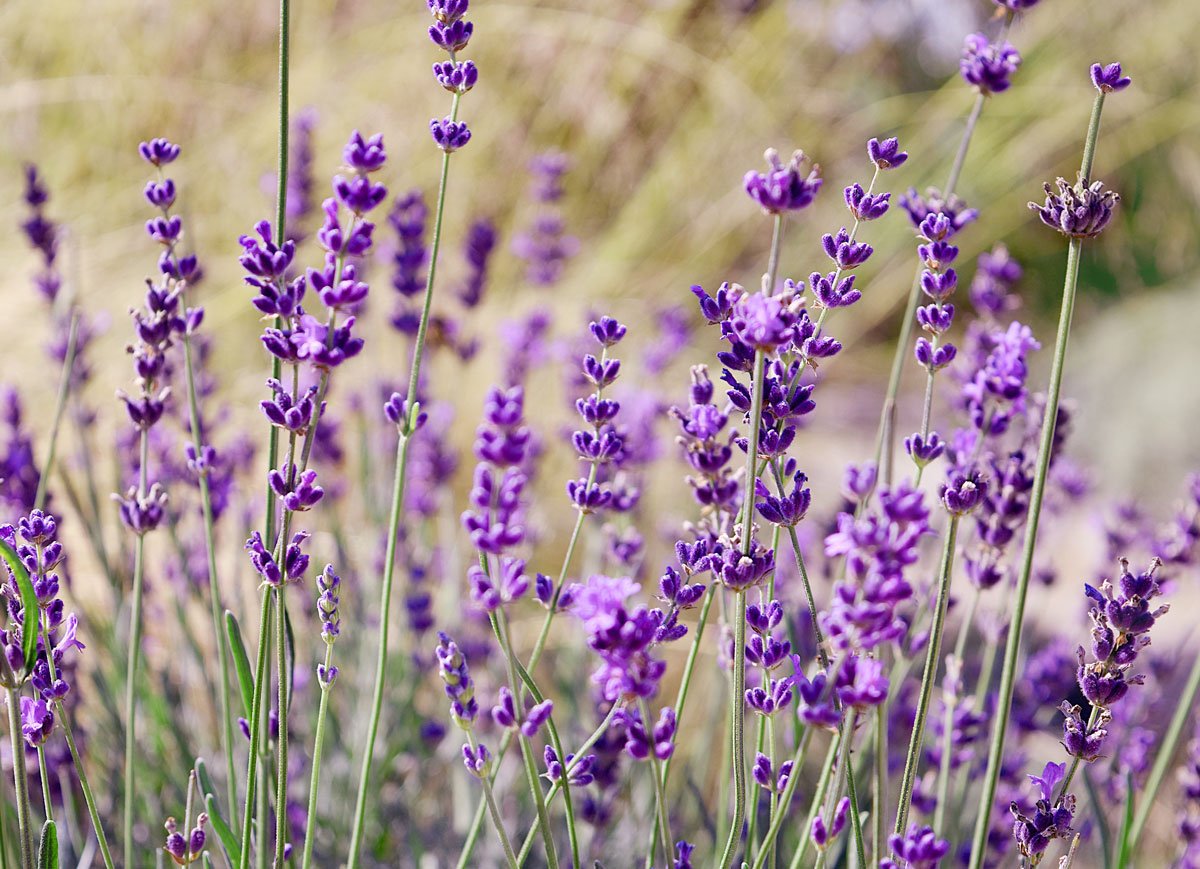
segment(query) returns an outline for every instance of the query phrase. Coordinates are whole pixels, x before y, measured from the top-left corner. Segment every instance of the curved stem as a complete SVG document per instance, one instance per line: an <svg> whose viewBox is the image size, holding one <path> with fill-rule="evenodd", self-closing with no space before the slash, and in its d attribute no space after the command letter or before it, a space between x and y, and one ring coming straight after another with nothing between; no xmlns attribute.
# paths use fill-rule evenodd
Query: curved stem
<svg viewBox="0 0 1200 869"><path fill-rule="evenodd" d="M79 317L78 311L73 311L70 318L68 339L51 428L49 433L46 460L39 477L34 503L34 509L44 509L49 479L55 467L58 438L65 407L69 396L77 348Z"/></svg>
<svg viewBox="0 0 1200 869"><path fill-rule="evenodd" d="M1162 740L1150 774L1142 791L1141 798L1129 837L1129 849L1136 853L1136 848L1154 805L1158 790L1172 761L1185 726L1194 708L1194 704L1200 684L1200 656L1196 657L1190 672L1184 690L1178 701L1169 726Z"/></svg>
<svg viewBox="0 0 1200 869"><path fill-rule="evenodd" d="M495 799L489 776L485 774L479 777L484 793L484 800L503 848L508 866L512 869L516 869L518 861L513 851L511 841L505 831L501 815ZM473 751L478 751L478 746L473 733L468 730L467 735L468 741Z"/></svg>
<svg viewBox="0 0 1200 869"><path fill-rule="evenodd" d="M1074 238L1069 243L1064 292L1036 467L1027 520L1022 565L1018 580L1013 612L1005 647L997 706L993 715L994 727L989 749L988 763L976 818L971 853L970 869L979 869L983 864L989 820L1002 760L1008 719L1012 703L1025 607L1037 540L1037 534L1049 467L1059 403L1061 384L1078 277L1081 240Z"/></svg>
<svg viewBox="0 0 1200 869"><path fill-rule="evenodd" d="M724 869L729 869L733 862L741 837L743 822L745 817L746 783L744 732L746 621L746 590L735 592L734 616L735 620L734 652L730 718L731 726L731 750L730 763L733 769L734 801L734 810L722 857L718 865Z"/></svg>
<svg viewBox="0 0 1200 869"><path fill-rule="evenodd" d="M106 869L115 869L107 840L100 817L96 801L84 768L82 759L77 748L72 728L61 699L56 699L54 703L55 711L67 742L77 776ZM57 672L52 655L46 655L51 681L57 681ZM44 645L48 648L52 647L43 622L41 627Z"/></svg>
<svg viewBox="0 0 1200 869"><path fill-rule="evenodd" d="M127 658L125 709L126 722L125 745L125 788L123 830L124 859L129 863L133 863L133 829L136 761L136 723L135 718L137 694L136 685L140 660L140 651L142 632L142 613L144 558L144 535L139 534L135 544L135 554L129 647ZM143 443L147 440L143 432Z"/></svg>
<svg viewBox="0 0 1200 869"><path fill-rule="evenodd" d="M11 748L12 752L14 783L20 840L22 863L22 869L34 869L34 860L29 793L25 759L25 745L22 735L18 694L16 688L8 687L7 692Z"/></svg>
<svg viewBox="0 0 1200 869"><path fill-rule="evenodd" d="M942 640L955 552L959 516L953 515L950 520L946 535L939 574L939 586L928 644L918 703L901 784L900 799L894 831L898 835L903 835L907 827L908 815L921 756L928 713L940 660Z"/></svg>

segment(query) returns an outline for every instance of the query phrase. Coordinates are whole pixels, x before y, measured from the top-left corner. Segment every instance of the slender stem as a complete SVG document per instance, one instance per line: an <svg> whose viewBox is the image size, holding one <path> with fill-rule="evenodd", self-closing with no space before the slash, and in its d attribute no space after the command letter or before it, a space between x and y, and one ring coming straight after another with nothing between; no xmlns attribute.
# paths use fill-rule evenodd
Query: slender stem
<svg viewBox="0 0 1200 869"><path fill-rule="evenodd" d="M268 636L272 598L269 586L263 585L258 648L252 705L249 716L251 733L247 765L245 804L244 808L239 869L248 869L250 858L256 787L256 780L262 735L263 703L269 656L268 651L269 645ZM264 831L261 824L258 829L259 851L265 851Z"/></svg>
<svg viewBox="0 0 1200 869"><path fill-rule="evenodd" d="M83 761L78 751L74 737L73 730L61 700L56 698L54 705L58 720L65 736L88 811L106 869L114 869L114 865L96 801L84 768ZM57 673L52 654L48 654L46 659L48 664L51 681L57 681ZM43 622L42 627L43 642L47 648L51 648L49 637Z"/></svg>
<svg viewBox="0 0 1200 869"><path fill-rule="evenodd" d="M803 587L816 642L817 647L818 661L823 669L828 669L830 661L825 645L823 633L820 627L817 610L811 584L795 526L789 524L788 532ZM777 458L771 464L780 497L784 495L784 482Z"/></svg>
<svg viewBox="0 0 1200 869"><path fill-rule="evenodd" d="M718 865L724 869L728 869L732 865L741 836L745 814L746 782L744 731L746 620L746 590L735 592L734 618L735 622L734 653L731 702L731 748L730 763L733 769L734 809L722 857Z"/></svg>
<svg viewBox="0 0 1200 869"><path fill-rule="evenodd" d="M276 629L278 733L277 742L276 836L275 869L284 869L288 829L287 794L288 772L288 732L289 684L287 658L287 622L285 586L281 585L276 590L278 614L276 620Z"/></svg>
<svg viewBox="0 0 1200 869"><path fill-rule="evenodd" d="M1111 832L1109 825L1103 811L1100 796L1092 777L1085 768L1083 777L1089 800L1092 806L1097 828L1102 857L1102 866L1108 867L1112 866L1111 859L1112 855Z"/></svg>
<svg viewBox="0 0 1200 869"><path fill-rule="evenodd" d="M872 811L872 831L873 857L876 864L882 859L886 842L885 833L885 816L883 808L888 802L888 729L889 725L887 703L878 705L875 711L873 784L874 792Z"/></svg>
<svg viewBox="0 0 1200 869"><path fill-rule="evenodd" d="M1131 851L1135 851L1155 803L1157 793L1172 762L1184 728L1194 709L1194 704L1200 684L1200 655L1194 661L1183 692L1178 701L1169 726L1162 740L1149 776L1142 790L1141 798L1130 833L1129 846Z"/></svg>
<svg viewBox="0 0 1200 869"><path fill-rule="evenodd" d="M382 707L388 659L388 639L398 533L403 504L408 448L411 437L402 433L398 438L392 501L379 612L379 640L374 691L360 776L350 848L347 865L352 869L357 865L365 815L368 787L374 759L374 749Z"/></svg>
<svg viewBox="0 0 1200 869"><path fill-rule="evenodd" d="M831 743L822 767L817 786L814 792L808 815L800 831L799 845L789 865L789 869L799 869L811 840L808 834L820 808L824 801L831 780L841 741L841 732L838 731ZM753 869L762 869L760 862Z"/></svg>
<svg viewBox="0 0 1200 869"><path fill-rule="evenodd" d="M564 772L562 778L553 784L547 792L545 799L547 806L551 805L558 793L563 792L565 801L569 801L569 775L583 761L587 751L608 731L613 719L622 708L622 704L618 703L613 705L602 722L577 750L572 761L564 764ZM529 830L517 857L517 866L523 866L533 848L533 844L540 828L540 822L535 819L534 827ZM562 753L561 745L556 745L560 758L565 760L566 754ZM568 811L569 831L573 822ZM460 856L459 869L465 865ZM490 780L485 778L485 782L490 786ZM580 865L577 858L575 864Z"/></svg>
<svg viewBox="0 0 1200 869"><path fill-rule="evenodd" d="M326 723L331 685L322 683L319 705L315 730L304 845L302 869L310 869L316 829L317 802ZM327 644L324 665L326 673L332 665L333 644Z"/></svg>
<svg viewBox="0 0 1200 869"><path fill-rule="evenodd" d="M1027 522L1022 565L1018 579L1013 611L1005 647L998 700L993 717L994 725L983 787L981 791L972 844L970 869L981 869L985 852L989 817L998 781L1009 715L1012 703L1025 607L1037 540L1037 534L1052 449L1068 340L1078 277L1081 241L1073 237L1069 243L1063 299L1032 491Z"/></svg>
<svg viewBox="0 0 1200 869"><path fill-rule="evenodd" d="M46 767L44 745L39 745L36 751L38 759L39 777L41 787L44 813L46 820L53 821L53 813L48 772Z"/></svg>
<svg viewBox="0 0 1200 869"><path fill-rule="evenodd" d="M382 707L388 655L387 641L391 594L395 569L395 555L407 475L407 455L412 433L409 428L415 419L416 399L432 301L441 242L451 153L447 151L443 153L422 312L415 341L408 391L405 397L411 417L398 438L396 464L384 576L381 591L380 624L380 641L371 713L359 781L348 859L348 869L354 869L358 864L365 821L368 788L375 744ZM451 119L457 118L461 94L456 92L452 99Z"/></svg>
<svg viewBox="0 0 1200 869"><path fill-rule="evenodd" d="M503 848L508 866L512 869L516 869L519 864L510 840L504 828L502 818L495 799L489 776L485 774L479 777L483 788L485 802ZM473 751L477 751L478 747L473 733L468 730L467 735L468 741Z"/></svg>
<svg viewBox="0 0 1200 869"><path fill-rule="evenodd" d="M133 831L136 763L136 722L135 718L137 694L136 687L140 657L142 629L142 611L145 535L139 534L136 538L130 632L126 676L125 719L125 789L123 831L123 854L127 863L133 864ZM143 444L147 438L143 432Z"/></svg>
<svg viewBox="0 0 1200 869"><path fill-rule="evenodd" d="M853 737L858 713L854 712L851 717L851 722L847 739L845 743L847 755L847 794L849 798L850 820L852 835L858 861L857 865L863 869L867 866L861 814L859 806L853 761L851 757L853 744Z"/></svg>
<svg viewBox="0 0 1200 869"><path fill-rule="evenodd" d="M520 749L526 774L526 781L535 805L549 869L558 869L558 860L543 793L529 739L518 728L516 738ZM510 643L506 617L503 610L492 614L492 625L506 663L510 690L514 698L521 696L521 684L518 677L516 659Z"/></svg>
<svg viewBox="0 0 1200 869"><path fill-rule="evenodd" d="M226 759L228 807L231 813L236 812L236 764L234 755L233 722L230 691L229 658L223 621L215 539L215 521L207 466L199 466L198 479L204 531L206 559L208 574L210 608L219 662L218 689L222 727L221 739ZM204 444L190 333L185 330L182 338L190 433L197 457L201 457ZM186 286L183 291L182 305L187 306Z"/></svg>
<svg viewBox="0 0 1200 869"><path fill-rule="evenodd" d="M954 716L958 699L953 692L943 691L943 729L936 794L937 800L933 821L933 830L944 837L948 837L948 832L945 827L945 821L949 798L951 763L954 741Z"/></svg>
<svg viewBox="0 0 1200 869"><path fill-rule="evenodd" d="M25 759L25 745L22 735L18 692L14 687L8 687L7 692L11 749L12 749L14 783L18 818L22 863L22 869L34 869L34 860L29 793Z"/></svg>
<svg viewBox="0 0 1200 869"><path fill-rule="evenodd" d="M78 310L71 313L67 346L56 401L54 414L48 440L46 460L39 477L34 503L34 509L44 509L48 483L55 466L58 438L64 411L70 391L77 347L79 316Z"/></svg>
<svg viewBox="0 0 1200 869"><path fill-rule="evenodd" d="M894 831L897 835L903 835L907 827L908 815L920 761L928 712L941 656L941 647L956 545L959 515L952 515L947 529L939 574L939 587L928 644L918 704L901 783L900 800Z"/></svg>
<svg viewBox="0 0 1200 869"><path fill-rule="evenodd" d="M693 633L693 640L686 660L674 706L678 730L690 689L696 661L698 656L702 638L716 591L716 584L710 583L705 593L696 627ZM662 782L665 790L674 754L662 763Z"/></svg>
<svg viewBox="0 0 1200 869"><path fill-rule="evenodd" d="M669 862L673 843L669 818L669 812L658 757L651 751L650 758L655 795L658 836L662 844L664 860ZM639 698L639 706L641 713L644 727L649 731L653 725L649 706L644 698Z"/></svg>
<svg viewBox="0 0 1200 869"><path fill-rule="evenodd" d="M956 189L961 175L972 138L987 98L986 92L979 92L967 119L944 190L944 195L948 199ZM1000 42L1005 38L1003 32L1000 37ZM1007 30L1008 22L1004 28Z"/></svg>

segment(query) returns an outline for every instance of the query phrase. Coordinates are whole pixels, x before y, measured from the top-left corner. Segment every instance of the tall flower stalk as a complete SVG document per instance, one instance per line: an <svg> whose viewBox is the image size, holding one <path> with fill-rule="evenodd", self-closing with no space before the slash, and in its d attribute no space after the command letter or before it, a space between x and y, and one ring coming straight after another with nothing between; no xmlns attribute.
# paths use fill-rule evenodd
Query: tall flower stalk
<svg viewBox="0 0 1200 869"><path fill-rule="evenodd" d="M461 99L478 81L478 70L471 60L458 60L458 53L466 48L473 33L473 23L465 19L470 0L431 0L430 10L435 19L428 32L432 42L446 52L448 59L433 65L434 80L452 94L450 115L430 122L431 134L442 155L424 296L419 323L415 339L408 387L404 395L393 395L385 412L397 431L395 467L379 613L379 641L372 701L362 759L348 857L348 866L353 869L358 865L369 797L369 787L389 659L388 636L398 537L402 518L410 444L420 422L419 388L442 236L451 158L454 152L467 144L472 136L468 126L458 120Z"/></svg>
<svg viewBox="0 0 1200 869"><path fill-rule="evenodd" d="M1063 295L1032 488L1020 571L1018 575L1012 616L1007 637L988 759L972 841L970 869L980 869L984 861L989 818L1000 771L1009 716L1012 706L1025 609L1037 541L1037 535L1054 441L1067 348L1077 289L1082 241L1099 235L1108 224L1118 197L1101 184L1090 180L1103 107L1107 93L1126 88L1131 81L1122 75L1119 63L1104 67L1093 65L1091 75L1096 91L1077 183L1073 186L1059 178L1057 194L1047 183L1045 205L1032 204L1042 221L1068 238L1068 244Z"/></svg>

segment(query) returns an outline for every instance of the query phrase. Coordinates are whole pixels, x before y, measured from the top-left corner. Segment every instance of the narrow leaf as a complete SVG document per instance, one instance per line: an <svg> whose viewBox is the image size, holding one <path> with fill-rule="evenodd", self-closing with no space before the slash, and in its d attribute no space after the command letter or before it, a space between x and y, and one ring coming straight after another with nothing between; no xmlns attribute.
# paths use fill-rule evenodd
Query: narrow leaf
<svg viewBox="0 0 1200 869"><path fill-rule="evenodd" d="M0 553L15 578L21 597L23 612L22 634L23 644L24 668L26 673L31 671L36 652L38 635L38 622L40 614L39 604L28 573L14 549L6 541L0 540Z"/></svg>
<svg viewBox="0 0 1200 869"><path fill-rule="evenodd" d="M54 820L47 820L42 828L38 854L38 863L39 869L60 869L58 840L56 826Z"/></svg>
<svg viewBox="0 0 1200 869"><path fill-rule="evenodd" d="M254 687L251 667L242 638L239 625L235 616L227 609L225 615L226 631L242 697L245 717L249 719L252 713Z"/></svg>
<svg viewBox="0 0 1200 869"><path fill-rule="evenodd" d="M214 795L218 793L210 774L206 763L203 758L198 757L195 763L195 767L197 774L201 791L204 795Z"/></svg>
<svg viewBox="0 0 1200 869"><path fill-rule="evenodd" d="M206 810L209 816L210 823L222 845L232 865L239 865L241 856L241 848L237 838L221 815L214 796L210 793L206 795L205 800Z"/></svg>

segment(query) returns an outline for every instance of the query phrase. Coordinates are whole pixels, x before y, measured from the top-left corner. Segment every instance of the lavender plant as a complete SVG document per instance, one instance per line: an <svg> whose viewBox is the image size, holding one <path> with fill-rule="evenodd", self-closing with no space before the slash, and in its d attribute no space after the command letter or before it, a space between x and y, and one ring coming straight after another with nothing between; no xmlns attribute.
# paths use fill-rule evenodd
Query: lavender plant
<svg viewBox="0 0 1200 869"><path fill-rule="evenodd" d="M986 244L973 269L962 249L992 221L955 195L985 104L1010 89L1022 60L1007 36L1035 0L997 0L997 25L967 37L958 73L975 96L944 188L895 197L884 183L932 157L883 134L864 143L870 176L839 180L849 219L805 235L800 227L832 175L799 150L744 175L736 209L769 218L762 276L682 290L654 315L615 316L621 304L536 304L502 324L494 307L510 280L569 293L587 243L566 233L576 181L590 168L571 153L529 144L535 214L502 247L505 211L476 190L450 191L451 158L473 139L459 112L480 71L464 54L475 34L466 0L428 0L435 83L451 94L449 113L428 123L441 162L435 195L428 199L376 136L352 132L313 231L315 177L326 163L311 111L289 116L290 8L280 4L280 106L275 215L236 240L250 302L237 316L262 319L266 474L232 430L241 417L221 411L213 353L227 332L209 328L193 294L202 276L173 170L182 148L163 137L142 142L150 236L162 253L133 321L134 387L121 397L132 432L117 438L117 515L106 517L94 495L105 484L89 454L92 319L61 266L67 231L52 218L45 178L26 169L22 229L36 263L31 284L48 306L58 393L5 401L1 496L15 523L0 526L5 573L0 682L7 696L13 800L0 807L0 865L183 865L256 867L399 865L825 867L1039 866L1053 859L1123 869L1142 853L1162 854L1159 818L1200 685L1200 664L1159 653L1168 607L1200 557L1200 484L1156 531L1125 505L1096 548L1120 572L1084 582L1078 623L1025 624L1030 591L1090 570L1065 558L1066 519L1087 503L1062 386L1084 243L1111 224L1120 197L1092 177L1103 102L1131 84L1118 63L1091 67L1095 101L1077 181L1050 184L1032 212L1069 241L1061 311L1046 391L1039 393L1037 317L1014 319L1023 267L1002 243ZM872 232L898 206L914 232L917 264L871 455L833 474L821 437L827 393L849 355L833 313L885 292ZM1196 863L1200 790L1194 739L1179 770L1178 865ZM65 555L77 535L88 543L113 596L96 604ZM905 367L924 379L910 406L920 427L896 437ZM482 415L467 454L455 413L482 393ZM60 422L75 427L85 449L59 452ZM396 292L385 305L369 290L381 271ZM458 233L461 263L443 262L440 248Z"/></svg>

